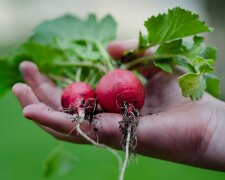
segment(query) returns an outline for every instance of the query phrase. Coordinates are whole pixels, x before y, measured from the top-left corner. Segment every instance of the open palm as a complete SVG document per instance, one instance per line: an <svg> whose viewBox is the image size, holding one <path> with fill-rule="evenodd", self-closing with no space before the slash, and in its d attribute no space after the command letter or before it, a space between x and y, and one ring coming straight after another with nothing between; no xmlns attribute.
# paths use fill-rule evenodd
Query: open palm
<svg viewBox="0 0 225 180"><path fill-rule="evenodd" d="M225 136L225 104L205 93L203 99L199 101L193 102L186 98L182 97L180 90L177 84L177 74L181 73L178 71L173 74L169 74L155 69L142 69L143 74L148 77L149 80L146 86L146 97L144 106L141 112L142 116L140 122L137 133L137 137L138 145L136 149L137 153L145 155L196 166L220 170L225 170L225 138L219 138ZM22 62L21 68L26 84L17 84L13 86L13 91L22 105L24 116L34 121L43 129L58 139L76 143L87 143L75 131L69 135L67 134L75 125L69 117L69 115L59 111L61 109L60 100L62 90L55 87L53 83L40 73L35 65L30 62ZM106 113L98 113L93 123L94 128L87 124L83 124L82 128L91 138L96 139L98 133L98 140L101 142L116 148L120 147L121 132L119 130L119 122L122 118L120 114ZM109 45L109 53L115 58L121 57L124 51L135 47L137 41L126 41L124 42L115 42Z"/></svg>

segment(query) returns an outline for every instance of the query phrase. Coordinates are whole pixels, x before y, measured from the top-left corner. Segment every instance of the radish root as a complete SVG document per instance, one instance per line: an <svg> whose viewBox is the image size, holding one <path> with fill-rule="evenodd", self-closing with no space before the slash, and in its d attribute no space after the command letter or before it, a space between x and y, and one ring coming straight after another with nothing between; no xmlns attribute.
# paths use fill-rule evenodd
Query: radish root
<svg viewBox="0 0 225 180"><path fill-rule="evenodd" d="M121 130L123 135L122 136L121 145L123 149L125 152L125 156L122 167L120 171L120 173L119 180L123 180L124 178L125 173L126 169L130 156L131 153L134 153L134 151L137 145L137 142L136 133L139 121L139 116L140 116L138 111L134 106L130 104L124 103L122 109L123 119L124 120L120 121L120 130Z"/></svg>
<svg viewBox="0 0 225 180"><path fill-rule="evenodd" d="M130 128L129 128L126 141L125 156L125 157L120 173L119 180L123 180L124 178L125 173L129 158L130 150L129 152L130 146L130 141L131 133Z"/></svg>
<svg viewBox="0 0 225 180"><path fill-rule="evenodd" d="M99 143L94 140L88 136L86 134L80 127L81 123L85 121L86 121L90 124L92 120L96 107L96 103L94 100L94 104L92 101L92 103L88 102L88 105L85 105L84 108L78 107L74 107L72 104L69 108L65 109L64 108L64 112L68 113L68 114L72 115L72 122L77 122L77 125L71 129L67 135L70 135L75 129L77 133L90 143L97 147L104 148L106 149L114 155L118 162L119 166L119 170L121 169L122 165L122 160L120 156L117 152L117 151L104 144ZM90 108L91 105L94 105L94 110L90 111L89 110L93 108ZM76 112L78 113L73 113ZM70 117L71 120L71 115Z"/></svg>

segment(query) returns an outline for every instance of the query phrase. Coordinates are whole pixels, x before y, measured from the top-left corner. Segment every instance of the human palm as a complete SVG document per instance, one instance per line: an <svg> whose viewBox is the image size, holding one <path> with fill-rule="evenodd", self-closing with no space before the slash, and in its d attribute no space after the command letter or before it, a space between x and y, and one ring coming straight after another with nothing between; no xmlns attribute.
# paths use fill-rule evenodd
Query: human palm
<svg viewBox="0 0 225 180"><path fill-rule="evenodd" d="M183 97L177 84L177 75L181 72L177 71L173 74L169 74L155 69L142 69L141 71L149 80L145 88L146 92L145 104L141 111L141 117L137 132L137 140L138 144L136 149L137 153L145 155L196 166L220 170L225 170L225 155L224 151L225 145L225 139L219 137L225 137L225 119L224 117L225 107L224 103L216 99L205 93L203 99L195 102ZM43 129L58 139L75 143L85 143L87 142L74 131L69 136L68 134L75 125L69 117L69 115L59 111L61 109L60 100L62 90L54 86L54 84L44 76L40 74L36 66L28 61L21 64L21 68L26 84L17 84L13 86L13 91L22 105L24 116L34 121ZM119 129L119 122L122 118L120 114L106 113L98 113L91 126L83 123L82 128L90 137L94 139L98 136L98 141L116 148L120 148L121 133ZM136 42L132 41L125 42L114 42L109 47L109 52L114 58L119 58L125 50L135 47Z"/></svg>

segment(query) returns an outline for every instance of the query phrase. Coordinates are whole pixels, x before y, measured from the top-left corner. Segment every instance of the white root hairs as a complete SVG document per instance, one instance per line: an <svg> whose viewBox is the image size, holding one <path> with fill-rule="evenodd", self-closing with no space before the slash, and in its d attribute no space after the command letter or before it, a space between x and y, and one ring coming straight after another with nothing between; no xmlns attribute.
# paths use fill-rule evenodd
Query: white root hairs
<svg viewBox="0 0 225 180"><path fill-rule="evenodd" d="M124 105L123 118L124 118L121 122L125 121L126 124L127 118L131 121L126 128L126 131L125 148L123 148L125 152L125 156L122 167L120 171L119 180L124 180L125 173L127 166L129 160L130 154L134 147L136 147L137 144L136 139L136 127L138 125L139 117L139 113L132 104L128 104L124 103ZM128 111L128 106L133 108L134 112L130 111ZM138 124L136 125L135 124L136 122ZM132 139L135 138L135 141ZM135 144L132 143L136 142L135 143ZM133 122L134 124L132 124Z"/></svg>

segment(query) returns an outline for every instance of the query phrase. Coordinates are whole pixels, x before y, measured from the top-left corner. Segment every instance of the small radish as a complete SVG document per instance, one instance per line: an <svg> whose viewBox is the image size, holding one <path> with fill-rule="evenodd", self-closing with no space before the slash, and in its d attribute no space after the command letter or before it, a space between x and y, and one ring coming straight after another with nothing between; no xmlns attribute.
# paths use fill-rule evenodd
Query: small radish
<svg viewBox="0 0 225 180"><path fill-rule="evenodd" d="M139 79L130 71L126 70L117 69L109 72L109 73L102 77L97 86L96 93L98 102L105 111L117 113L121 113L123 116L123 120L120 121L120 129L122 132L122 138L121 143L122 147L125 152L125 157L123 165L120 172L119 180L123 180L130 153L134 150L137 144L136 132L139 120L139 114L138 110L140 110L144 103L144 96L145 98L144 88Z"/></svg>
<svg viewBox="0 0 225 180"><path fill-rule="evenodd" d="M94 111L95 107L95 93L93 89L88 84L81 82L76 82L71 84L63 91L63 93L61 99L61 104L64 110L66 110L72 114L76 114L80 116L81 116Z"/></svg>
<svg viewBox="0 0 225 180"><path fill-rule="evenodd" d="M139 110L141 109L144 103L144 88L142 84L138 78L130 71L126 70L117 69L115 70L109 72L109 73L102 77L97 86L96 92L98 101L101 106L105 111L117 113L121 113L124 103L133 107Z"/></svg>
<svg viewBox="0 0 225 180"><path fill-rule="evenodd" d="M71 84L63 91L63 93L61 99L61 104L65 112L71 114L73 118L73 121L77 121L77 125L73 128L72 128L68 134L70 134L76 129L77 133L78 133L85 139L90 143L96 146L103 148L105 148L110 152L117 158L119 165L119 167L121 167L122 161L118 153L113 149L105 145L95 141L93 139L86 135L80 127L81 123L87 119L90 125L93 117L96 106L95 96L95 92L92 88L92 87L85 83L81 82L76 82Z"/></svg>

